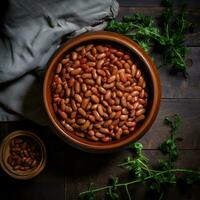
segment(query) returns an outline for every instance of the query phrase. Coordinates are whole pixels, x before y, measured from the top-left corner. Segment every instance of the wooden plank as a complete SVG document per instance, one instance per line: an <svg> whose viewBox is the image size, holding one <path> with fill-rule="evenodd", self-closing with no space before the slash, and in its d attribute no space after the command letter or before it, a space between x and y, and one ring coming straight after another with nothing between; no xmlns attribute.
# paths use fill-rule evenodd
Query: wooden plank
<svg viewBox="0 0 200 200"><path fill-rule="evenodd" d="M149 1L143 0L118 0L120 6L130 6L128 7L133 6L131 7L140 6L144 7L159 6L161 1L162 0L147 0ZM183 4L186 4L191 7L191 6L198 7L200 6L200 2L195 0L180 0L178 1L173 1L173 2L175 6L179 6Z"/></svg>
<svg viewBox="0 0 200 200"><path fill-rule="evenodd" d="M95 155L84 153L78 153L73 151L69 153L73 159L71 159L66 171L72 171L66 178L66 191L65 189L66 196L66 200L71 199L77 199L80 192L85 191L89 183L93 182L96 187L107 185L109 177L114 176L119 176L120 180L124 182L128 175L127 171L116 166L129 156L132 156L132 152L124 150L120 152L112 154L104 155ZM184 167L188 168L193 169L197 168L200 164L200 160L195 158L200 151L188 150L182 150L179 152L180 156L177 163L177 167ZM177 187L175 191L172 187L173 194L170 190L167 194L168 199L186 199L186 197L190 196L192 200L197 200L196 196L200 194L198 187L190 187L190 190L188 190L184 193L177 189ZM147 199L148 192L141 185L137 187L131 187L131 193L134 199ZM150 160L153 166L157 166L156 162L161 155L158 150L148 150L144 152ZM104 199L103 193L100 193L96 199ZM125 197L119 199L128 199L124 196L125 192L123 189L121 197ZM70 169L73 168L73 171Z"/></svg>
<svg viewBox="0 0 200 200"><path fill-rule="evenodd" d="M165 98L200 98L200 66L199 68L200 62L200 58L199 60L200 52L200 47L190 47L188 53L187 52L186 62L189 66L191 61L192 61L192 66L188 68L188 76L186 80L182 75L182 74L177 75L173 75L169 73L170 69L170 67L164 66L159 69L160 77L162 88L162 97ZM155 64L160 65L162 59L159 54L158 56L157 54L157 59L155 59Z"/></svg>
<svg viewBox="0 0 200 200"><path fill-rule="evenodd" d="M178 144L178 148L181 149L200 149L200 139L199 135L200 125L199 121L200 117L200 99L163 99L161 103L160 109L157 117L152 127L151 128L139 141L144 144L145 149L157 149L159 146L161 142L165 141L165 139L169 137L170 133L170 130L168 126L164 125L163 121L166 116L170 116L174 114L179 114L182 118L183 122L181 126L177 136L183 137L183 141Z"/></svg>
<svg viewBox="0 0 200 200"><path fill-rule="evenodd" d="M200 19L199 21L200 15L200 8L196 7L192 8L188 8L188 19L194 26L194 30L192 33L188 33L186 37L186 45L189 46L200 46ZM161 14L163 10L163 8L161 7L150 7L152 8L144 7L120 7L119 13L118 15L118 19L121 19L122 17L123 16L128 15L128 16L136 13L139 14L141 14L153 17L155 19L156 23ZM177 10L176 11L177 13Z"/></svg>

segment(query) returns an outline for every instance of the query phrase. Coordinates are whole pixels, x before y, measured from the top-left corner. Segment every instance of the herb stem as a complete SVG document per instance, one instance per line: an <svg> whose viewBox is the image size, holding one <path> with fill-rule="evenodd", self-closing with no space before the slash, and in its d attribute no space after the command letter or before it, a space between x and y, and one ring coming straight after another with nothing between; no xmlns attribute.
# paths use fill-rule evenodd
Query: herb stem
<svg viewBox="0 0 200 200"><path fill-rule="evenodd" d="M199 172L192 170L177 168L178 169L173 169L162 171L158 171L158 173L154 175L154 176L158 176L169 172L178 172L191 173L200 175L200 172ZM152 175L148 176L146 178L132 181L129 182L116 184L115 187L128 187L126 186L141 182L151 179L153 177ZM109 189L113 186L108 185L110 186L101 187L96 189L91 189L91 191L88 190L80 193L79 195L81 196L88 193L92 191L94 193L105 190Z"/></svg>
<svg viewBox="0 0 200 200"><path fill-rule="evenodd" d="M125 189L129 200L132 200L131 196L129 192L127 184L123 185L125 186Z"/></svg>

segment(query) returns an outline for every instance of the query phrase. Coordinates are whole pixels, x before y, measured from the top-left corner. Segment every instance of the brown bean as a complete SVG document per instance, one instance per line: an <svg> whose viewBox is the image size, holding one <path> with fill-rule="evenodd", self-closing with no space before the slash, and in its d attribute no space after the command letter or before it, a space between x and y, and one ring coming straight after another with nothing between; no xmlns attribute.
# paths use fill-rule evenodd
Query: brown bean
<svg viewBox="0 0 200 200"><path fill-rule="evenodd" d="M67 106L65 108L65 112L72 114L70 113L73 111L71 107Z"/></svg>
<svg viewBox="0 0 200 200"><path fill-rule="evenodd" d="M142 91L141 91L139 96L140 98L144 98L145 94L145 92L143 88Z"/></svg>
<svg viewBox="0 0 200 200"><path fill-rule="evenodd" d="M144 115L139 115L141 116L136 117L135 121L138 122L146 118L145 117Z"/></svg>
<svg viewBox="0 0 200 200"><path fill-rule="evenodd" d="M77 60L78 55L77 52L72 52L72 60Z"/></svg>
<svg viewBox="0 0 200 200"><path fill-rule="evenodd" d="M80 125L80 129L84 131L85 130L90 126L90 121L88 119L81 127Z"/></svg>
<svg viewBox="0 0 200 200"><path fill-rule="evenodd" d="M138 100L137 103L136 101L133 105L133 109L136 110L138 108L139 104Z"/></svg>
<svg viewBox="0 0 200 200"><path fill-rule="evenodd" d="M96 61L96 58L89 52L87 53L86 54L87 58L92 61Z"/></svg>
<svg viewBox="0 0 200 200"><path fill-rule="evenodd" d="M109 89L114 87L115 86L115 82L114 82L107 84L108 83L103 84L103 86L105 89Z"/></svg>
<svg viewBox="0 0 200 200"><path fill-rule="evenodd" d="M75 69L71 71L71 75L77 75L81 73L82 69L80 68L76 68L78 69Z"/></svg>
<svg viewBox="0 0 200 200"><path fill-rule="evenodd" d="M66 123L71 124L75 123L75 119L67 118L66 117L65 122L68 122Z"/></svg>
<svg viewBox="0 0 200 200"><path fill-rule="evenodd" d="M114 111L118 111L122 110L122 107L119 105L115 106L112 106L112 110Z"/></svg>
<svg viewBox="0 0 200 200"><path fill-rule="evenodd" d="M125 107L127 106L127 102L125 96L122 96L121 100L121 104L124 108Z"/></svg>
<svg viewBox="0 0 200 200"><path fill-rule="evenodd" d="M122 57L124 54L123 52L119 51L115 52L115 53L118 57Z"/></svg>
<svg viewBox="0 0 200 200"><path fill-rule="evenodd" d="M95 122L95 117L92 115L88 115L88 119L92 122Z"/></svg>
<svg viewBox="0 0 200 200"><path fill-rule="evenodd" d="M124 63L124 68L126 69L130 69L131 68L129 64L130 63Z"/></svg>
<svg viewBox="0 0 200 200"><path fill-rule="evenodd" d="M58 84L56 88L55 93L58 94L62 92L62 85L60 84Z"/></svg>
<svg viewBox="0 0 200 200"><path fill-rule="evenodd" d="M106 121L105 121L103 125L104 127L108 127L112 124L112 120L110 119Z"/></svg>
<svg viewBox="0 0 200 200"><path fill-rule="evenodd" d="M93 79L97 79L98 75L97 74L96 69L93 69L92 71L92 75Z"/></svg>
<svg viewBox="0 0 200 200"><path fill-rule="evenodd" d="M146 103L146 101L144 99L140 98L139 97L138 101L140 104L145 105Z"/></svg>
<svg viewBox="0 0 200 200"><path fill-rule="evenodd" d="M78 110L77 109L77 106L75 100L71 100L71 106L74 111Z"/></svg>
<svg viewBox="0 0 200 200"><path fill-rule="evenodd" d="M114 80L115 82L116 77L117 76L113 75L109 77L107 81L109 83L113 82Z"/></svg>
<svg viewBox="0 0 200 200"><path fill-rule="evenodd" d="M101 69L97 69L97 73L102 76L106 76L106 72L105 71Z"/></svg>
<svg viewBox="0 0 200 200"><path fill-rule="evenodd" d="M116 85L117 89L122 90L120 91L124 91L125 88L124 87L121 82L116 82Z"/></svg>
<svg viewBox="0 0 200 200"><path fill-rule="evenodd" d="M120 139L122 134L122 129L120 127L116 133L116 136L115 134L116 139Z"/></svg>
<svg viewBox="0 0 200 200"><path fill-rule="evenodd" d="M97 69L103 68L102 67L104 63L104 59L102 59L98 61L96 65L97 67Z"/></svg>
<svg viewBox="0 0 200 200"><path fill-rule="evenodd" d="M95 109L93 112L94 116L97 121L103 121L103 120L100 115Z"/></svg>
<svg viewBox="0 0 200 200"><path fill-rule="evenodd" d="M107 100L110 106L111 106L115 105L115 100L111 99L109 99Z"/></svg>
<svg viewBox="0 0 200 200"><path fill-rule="evenodd" d="M97 110L98 104L93 104L91 107L92 110Z"/></svg>
<svg viewBox="0 0 200 200"><path fill-rule="evenodd" d="M87 91L87 85L84 83L82 83L81 86L82 91L85 92Z"/></svg>
<svg viewBox="0 0 200 200"><path fill-rule="evenodd" d="M102 86L98 87L99 92L103 94L106 94L106 90L102 87L100 87Z"/></svg>
<svg viewBox="0 0 200 200"><path fill-rule="evenodd" d="M65 65L68 61L69 63L69 58L65 58L67 59L64 59L60 62Z"/></svg>
<svg viewBox="0 0 200 200"><path fill-rule="evenodd" d="M85 83L89 85L95 85L95 81L91 79L85 79Z"/></svg>
<svg viewBox="0 0 200 200"><path fill-rule="evenodd" d="M96 66L96 62L89 62L87 63L89 67L92 67Z"/></svg>
<svg viewBox="0 0 200 200"><path fill-rule="evenodd" d="M87 120L83 118L79 118L78 120L77 118L77 123L80 124L84 124L86 121Z"/></svg>
<svg viewBox="0 0 200 200"><path fill-rule="evenodd" d="M98 112L102 117L106 115L105 114L103 110L103 106L100 104L98 104L98 108L97 106Z"/></svg>
<svg viewBox="0 0 200 200"><path fill-rule="evenodd" d="M126 82L127 80L126 74L123 72L121 72L119 73L120 79L122 82Z"/></svg>
<svg viewBox="0 0 200 200"><path fill-rule="evenodd" d="M117 111L114 117L114 119L119 119L121 115L121 111Z"/></svg>
<svg viewBox="0 0 200 200"><path fill-rule="evenodd" d="M87 132L89 136L94 136L95 134L94 130L90 130Z"/></svg>
<svg viewBox="0 0 200 200"><path fill-rule="evenodd" d="M122 120L127 120L128 119L128 115L121 115L120 118Z"/></svg>
<svg viewBox="0 0 200 200"><path fill-rule="evenodd" d="M65 124L64 126L68 131L73 132L74 131L73 127L68 124Z"/></svg>
<svg viewBox="0 0 200 200"><path fill-rule="evenodd" d="M97 55L97 59L101 59L106 57L106 54L105 53L101 53Z"/></svg>
<svg viewBox="0 0 200 200"><path fill-rule="evenodd" d="M140 69L137 69L135 76L138 80L141 76L141 72Z"/></svg>
<svg viewBox="0 0 200 200"><path fill-rule="evenodd" d="M109 134L110 132L108 128L103 128L102 126L99 130L100 132L105 134Z"/></svg>
<svg viewBox="0 0 200 200"><path fill-rule="evenodd" d="M74 97L77 102L82 103L82 98L79 94L75 94Z"/></svg>
<svg viewBox="0 0 200 200"><path fill-rule="evenodd" d="M131 105L128 101L127 103L127 107L129 110L133 110L133 108L134 110L133 105Z"/></svg>
<svg viewBox="0 0 200 200"><path fill-rule="evenodd" d="M84 138L85 137L85 133L81 132L75 132L75 134L79 137Z"/></svg>
<svg viewBox="0 0 200 200"><path fill-rule="evenodd" d="M60 105L62 111L64 111L66 106L65 104L65 100L63 99L62 98Z"/></svg>
<svg viewBox="0 0 200 200"><path fill-rule="evenodd" d="M111 98L111 93L112 95L111 90L107 90L104 98L107 100Z"/></svg>
<svg viewBox="0 0 200 200"><path fill-rule="evenodd" d="M84 79L90 78L88 79L92 78L92 75L90 73L84 73L80 76Z"/></svg>
<svg viewBox="0 0 200 200"><path fill-rule="evenodd" d="M136 86L135 85L133 89L136 91L142 91L142 87L141 87L137 85Z"/></svg>
<svg viewBox="0 0 200 200"><path fill-rule="evenodd" d="M114 63L121 69L123 66L123 64L119 61L118 60Z"/></svg>
<svg viewBox="0 0 200 200"><path fill-rule="evenodd" d="M131 95L134 96L138 96L139 95L139 91L136 91L136 90L132 92Z"/></svg>
<svg viewBox="0 0 200 200"><path fill-rule="evenodd" d="M99 53L103 53L104 51L104 47L100 45L96 46L96 48Z"/></svg>
<svg viewBox="0 0 200 200"><path fill-rule="evenodd" d="M101 138L105 137L105 135L99 132L96 132L95 135L97 138Z"/></svg>
<svg viewBox="0 0 200 200"><path fill-rule="evenodd" d="M96 87L92 87L91 90L92 92L98 96L99 96L99 93Z"/></svg>
<svg viewBox="0 0 200 200"><path fill-rule="evenodd" d="M107 108L107 113L110 114L112 113L112 109L109 105Z"/></svg>
<svg viewBox="0 0 200 200"><path fill-rule="evenodd" d="M98 76L96 80L96 84L100 86L101 86L101 80L102 80L101 76Z"/></svg>
<svg viewBox="0 0 200 200"><path fill-rule="evenodd" d="M94 95L92 95L91 98L92 101L97 104L98 102L99 104L99 100L98 96Z"/></svg>
<svg viewBox="0 0 200 200"><path fill-rule="evenodd" d="M77 112L75 111L71 113L71 118L73 118L71 119L76 118Z"/></svg>
<svg viewBox="0 0 200 200"><path fill-rule="evenodd" d="M83 108L78 108L78 110L79 114L86 118L87 118L87 114Z"/></svg>
<svg viewBox="0 0 200 200"><path fill-rule="evenodd" d="M85 93L85 97L90 97L92 94L91 90L89 90Z"/></svg>
<svg viewBox="0 0 200 200"><path fill-rule="evenodd" d="M58 108L58 113L61 118L66 119L67 118L67 114L61 110L59 109Z"/></svg>
<svg viewBox="0 0 200 200"><path fill-rule="evenodd" d="M95 136L89 136L91 135L87 136L88 139L94 141L98 141L100 139Z"/></svg>
<svg viewBox="0 0 200 200"><path fill-rule="evenodd" d="M136 125L135 121L130 121L132 122L126 122L126 126L129 127L135 127Z"/></svg>
<svg viewBox="0 0 200 200"><path fill-rule="evenodd" d="M58 74L61 72L62 68L62 64L60 62L57 66L56 71L57 75Z"/></svg>
<svg viewBox="0 0 200 200"><path fill-rule="evenodd" d="M101 141L106 143L111 141L111 138L107 136L102 138L101 137Z"/></svg>
<svg viewBox="0 0 200 200"><path fill-rule="evenodd" d="M136 116L139 116L145 113L145 109L142 108L142 109L137 110L136 112Z"/></svg>
<svg viewBox="0 0 200 200"><path fill-rule="evenodd" d="M131 68L131 73L133 77L135 77L137 69L136 65L132 65Z"/></svg>

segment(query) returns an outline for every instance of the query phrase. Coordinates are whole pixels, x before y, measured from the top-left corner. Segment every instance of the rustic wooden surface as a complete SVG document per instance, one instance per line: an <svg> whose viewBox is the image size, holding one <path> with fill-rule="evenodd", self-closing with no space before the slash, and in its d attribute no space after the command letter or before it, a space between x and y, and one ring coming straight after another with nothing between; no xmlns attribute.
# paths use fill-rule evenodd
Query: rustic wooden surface
<svg viewBox="0 0 200 200"><path fill-rule="evenodd" d="M15 130L23 129L27 130L31 130L37 133L44 141L47 147L48 155L48 161L47 166L43 172L37 177L28 181L18 181L8 177L0 168L0 189L1 199L12 200L76 200L79 193L87 188L88 183L92 181L99 186L106 184L110 175L118 176L122 178L127 176L125 171L115 166L131 153L126 150L117 153L106 155L97 155L81 152L68 146L52 133L48 127L41 127L29 121L21 121L19 122L0 123L0 142L9 133ZM159 70L162 84L162 100L160 110L157 119L152 127L140 141L144 144L145 152L153 164L160 154L157 149L159 144L169 135L169 128L163 125L163 117L177 113L181 115L183 119L183 124L178 134L185 139L177 146L180 152L180 158L178 161L177 166L192 168L196 168L200 166L200 96L200 5L200 1L193 0L187 1L189 12L189 20L195 24L195 32L186 36L186 44L189 48L189 52L187 58L189 62L192 58L193 65L189 69L189 78L185 79L180 76L178 78L170 75L168 68L162 68ZM120 0L120 7L119 18L126 14L141 13L158 18L163 8L160 5L159 0ZM166 195L166 199L196 200L200 198L200 194L199 185L195 185L189 187L184 191L179 188L170 188ZM149 199L148 195L143 188L138 186L131 189L131 192L136 200ZM183 2L177 0L175 3L178 9ZM121 199L127 199L122 195ZM100 199L104 199L101 195ZM158 63L160 61L158 56Z"/></svg>

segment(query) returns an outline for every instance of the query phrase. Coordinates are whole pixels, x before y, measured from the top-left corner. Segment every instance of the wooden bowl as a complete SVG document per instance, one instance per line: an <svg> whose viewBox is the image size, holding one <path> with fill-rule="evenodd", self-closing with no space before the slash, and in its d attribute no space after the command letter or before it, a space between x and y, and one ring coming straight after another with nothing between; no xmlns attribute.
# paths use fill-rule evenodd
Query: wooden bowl
<svg viewBox="0 0 200 200"><path fill-rule="evenodd" d="M46 150L45 146L43 142L38 136L31 132L22 130L18 130L11 133L6 137L4 139L1 144L0 149L0 164L2 168L7 174L16 179L18 179L25 180L30 179L36 176L40 173L41 173L44 168L46 164L47 157ZM38 146L40 150L41 155L40 158L38 165L34 168L23 171L19 170L14 170L8 162L8 157L10 154L10 141L17 137L26 137L31 140L35 142Z"/></svg>
<svg viewBox="0 0 200 200"><path fill-rule="evenodd" d="M102 31L94 32L87 33L72 39L64 43L57 51L50 60L48 64L47 69L45 76L43 90L43 95L45 107L50 120L55 128L58 135L65 141L69 144L79 149L91 152L110 152L121 149L126 146L132 142L137 140L143 136L148 130L150 128L156 117L159 109L161 94L160 82L157 70L155 65L147 54L140 46L130 39L117 33ZM146 114L146 119L137 125L133 133L131 133L125 137L124 137L119 140L108 143L95 142L89 141L83 138L76 136L75 133L67 131L59 121L53 109L51 99L51 85L55 69L59 62L63 59L67 52L71 52L74 48L90 42L99 42L103 44L109 43L113 43L121 48L128 50L133 55L139 59L140 63L140 67L146 79L147 84L149 91L149 96Z"/></svg>

